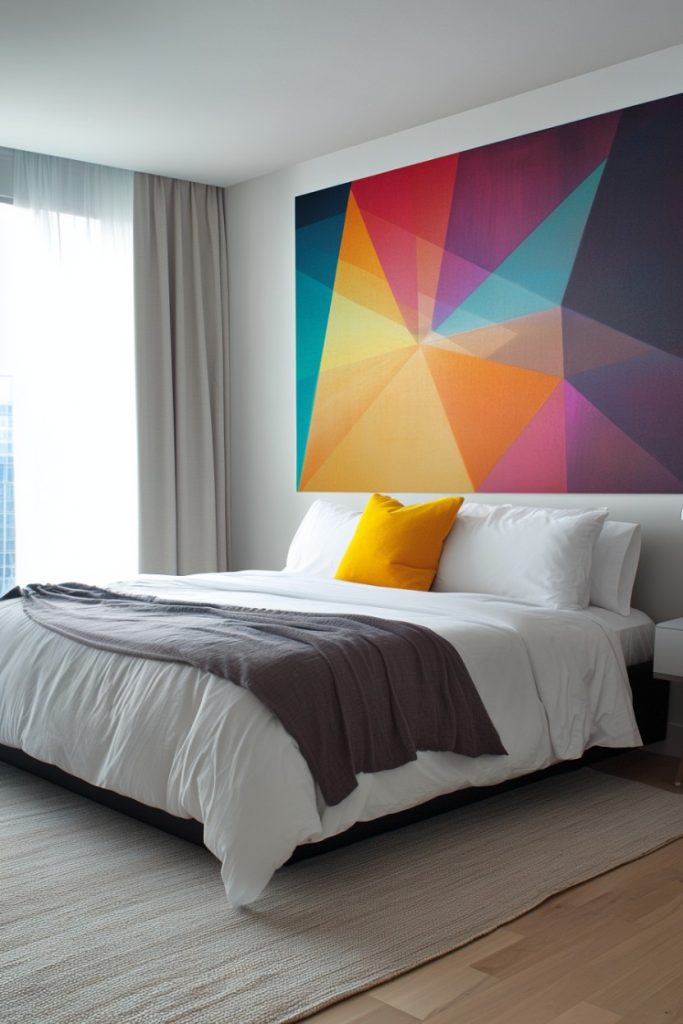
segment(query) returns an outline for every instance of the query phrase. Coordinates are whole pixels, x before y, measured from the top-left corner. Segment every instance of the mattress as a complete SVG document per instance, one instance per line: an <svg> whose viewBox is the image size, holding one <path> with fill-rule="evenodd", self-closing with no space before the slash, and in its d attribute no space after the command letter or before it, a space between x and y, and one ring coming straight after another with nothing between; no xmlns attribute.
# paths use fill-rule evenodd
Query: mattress
<svg viewBox="0 0 683 1024"><path fill-rule="evenodd" d="M432 629L456 645L508 753L471 758L456 754L419 751L417 759L392 770L357 775L357 787L339 804L327 807L294 740L270 711L248 691L199 669L95 650L43 629L24 616L19 600L0 604L0 742L85 780L171 814L203 822L205 844L218 858L228 899L234 906L254 901L297 846L334 836L355 824L418 805L440 795L471 786L488 786L579 756L590 746L627 747L641 744L633 712L622 644L611 625L592 612L557 611L488 596L404 591L269 572L246 572L178 577L142 577L116 585L116 589L177 599L338 614L353 613L408 620Z"/></svg>
<svg viewBox="0 0 683 1024"><path fill-rule="evenodd" d="M641 664L652 660L654 652L655 622L645 613L633 608L627 617L595 606L589 606L587 611L616 634L622 648L626 665L631 666Z"/></svg>

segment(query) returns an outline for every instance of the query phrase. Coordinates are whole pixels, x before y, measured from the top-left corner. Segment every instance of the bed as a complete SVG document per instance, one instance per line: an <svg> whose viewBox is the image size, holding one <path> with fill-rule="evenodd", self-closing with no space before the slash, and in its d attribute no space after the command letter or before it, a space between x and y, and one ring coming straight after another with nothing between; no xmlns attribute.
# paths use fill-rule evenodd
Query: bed
<svg viewBox="0 0 683 1024"><path fill-rule="evenodd" d="M436 589L424 592L351 582L301 570L294 541L285 571L258 571L178 577L144 576L114 584L117 591L186 602L208 602L247 608L291 609L308 614L362 615L416 623L447 639L459 651L507 753L472 757L447 752L419 751L416 759L391 770L359 774L353 791L333 807L326 804L294 739L251 692L190 665L172 664L95 649L42 628L24 615L20 600L0 603L0 744L7 760L14 752L183 821L202 823L204 844L217 856L228 900L233 906L253 902L294 851L327 841L362 823L372 823L459 791L486 788L582 757L589 748L625 748L641 744L625 657L645 679L638 691L646 720L649 708L647 678L654 626L644 613L619 614L600 607L552 608L506 595ZM652 740L652 718L646 726Z"/></svg>

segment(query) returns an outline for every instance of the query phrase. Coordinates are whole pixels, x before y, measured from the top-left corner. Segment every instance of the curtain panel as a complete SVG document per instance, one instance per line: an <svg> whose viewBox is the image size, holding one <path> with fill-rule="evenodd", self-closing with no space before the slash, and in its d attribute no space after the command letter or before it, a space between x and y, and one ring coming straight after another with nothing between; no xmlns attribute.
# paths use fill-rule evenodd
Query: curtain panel
<svg viewBox="0 0 683 1024"><path fill-rule="evenodd" d="M138 430L140 571L144 572L178 574L228 570L229 564L228 485L229 422L227 252L224 193L221 188L145 174L134 175L134 269Z"/></svg>

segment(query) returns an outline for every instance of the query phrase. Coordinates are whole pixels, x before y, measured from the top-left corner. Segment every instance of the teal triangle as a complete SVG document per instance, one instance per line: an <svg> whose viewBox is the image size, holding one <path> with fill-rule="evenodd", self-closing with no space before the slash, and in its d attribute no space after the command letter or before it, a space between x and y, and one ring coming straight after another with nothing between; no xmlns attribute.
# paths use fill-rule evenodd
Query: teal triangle
<svg viewBox="0 0 683 1024"><path fill-rule="evenodd" d="M297 401L296 412L297 434L297 483L300 479L304 461L313 406L317 384L317 375L297 379Z"/></svg>
<svg viewBox="0 0 683 1024"><path fill-rule="evenodd" d="M480 287L437 328L439 334L451 337L455 335L500 323L555 307L557 304L544 297L501 277L494 271L483 283Z"/></svg>
<svg viewBox="0 0 683 1024"><path fill-rule="evenodd" d="M337 266L339 250L345 222L345 207L339 214L298 226L296 230L296 306L297 314L296 337L297 417L297 481L300 477L310 425L319 369L323 350Z"/></svg>
<svg viewBox="0 0 683 1024"><path fill-rule="evenodd" d="M561 203L534 230L465 300L437 329L440 334L452 335L531 314L560 305L569 280L580 243L606 162L604 161Z"/></svg>
<svg viewBox="0 0 683 1024"><path fill-rule="evenodd" d="M310 425L319 369L321 361L333 291L308 275L299 271L296 276L296 303L297 313L296 338L297 422L297 481L300 476Z"/></svg>
<svg viewBox="0 0 683 1024"><path fill-rule="evenodd" d="M318 280L332 288L335 279L338 256L345 220L345 212L336 216L312 223L296 229L296 269Z"/></svg>

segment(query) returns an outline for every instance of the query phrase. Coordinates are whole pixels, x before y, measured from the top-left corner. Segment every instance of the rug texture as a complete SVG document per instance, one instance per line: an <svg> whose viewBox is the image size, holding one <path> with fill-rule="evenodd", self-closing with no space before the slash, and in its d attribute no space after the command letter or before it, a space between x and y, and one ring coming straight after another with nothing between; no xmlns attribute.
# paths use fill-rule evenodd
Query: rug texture
<svg viewBox="0 0 683 1024"><path fill-rule="evenodd" d="M206 852L2 763L0 769L0 992L4 1024L130 1024L284 1024L446 953L529 910L553 894L642 855L683 835L683 798L588 769L549 779L343 850L286 867L279 872L262 898L247 909L231 910L225 901L217 862Z"/></svg>

